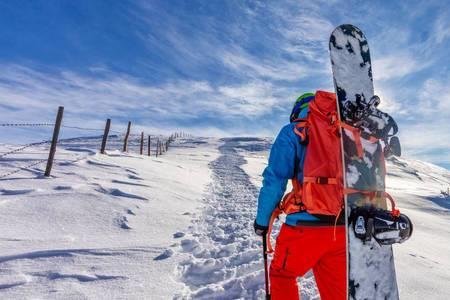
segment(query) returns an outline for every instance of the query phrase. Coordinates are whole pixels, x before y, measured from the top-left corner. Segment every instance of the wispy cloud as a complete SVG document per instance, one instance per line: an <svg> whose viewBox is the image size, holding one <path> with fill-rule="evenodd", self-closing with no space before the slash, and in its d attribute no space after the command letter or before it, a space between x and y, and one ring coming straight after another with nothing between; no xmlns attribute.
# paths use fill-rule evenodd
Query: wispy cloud
<svg viewBox="0 0 450 300"><path fill-rule="evenodd" d="M273 87L270 83L255 81L239 85L224 85L215 87L206 81L177 80L160 85L150 86L130 76L102 70L88 76L82 76L73 72L65 71L53 74L43 73L22 66L10 65L1 65L3 71L0 75L0 100L3 105L0 109L4 119L12 121L48 121L53 119L54 110L60 105L65 106L69 119L84 120L82 124L97 123L108 117L114 117L125 122L126 118L133 119L141 126L158 127L158 123L167 130L167 126L175 127L189 119L214 118L217 122L212 122L208 125L209 129L220 128L224 123L231 122L237 118L256 118L270 112L277 103L273 93L279 89ZM196 124L190 124L193 128Z"/></svg>
<svg viewBox="0 0 450 300"><path fill-rule="evenodd" d="M225 66L228 70L221 70L223 75L235 80L262 80L292 82L297 82L303 78L317 76L321 73L328 72L328 59L326 55L327 36L333 27L330 21L318 14L320 7L311 5L309 2L287 1L283 5L259 2L252 7L248 7L244 3L234 2L223 2L225 18L212 18L208 15L197 16L195 22L186 21L187 13L180 12L174 15L163 9L155 13L155 7L144 1L139 9L131 11L140 21L149 26L155 26L160 19L168 26L162 26L150 33L139 33L140 37L145 41L150 49L159 48L171 56L171 63L201 72Z"/></svg>
<svg viewBox="0 0 450 300"><path fill-rule="evenodd" d="M426 67L429 66L429 62L425 61L421 61L418 57L411 53L404 51L399 51L389 55L378 58L373 61L374 79L375 81L382 80L389 80L397 78L401 78L408 75L412 75L414 73L419 72Z"/></svg>

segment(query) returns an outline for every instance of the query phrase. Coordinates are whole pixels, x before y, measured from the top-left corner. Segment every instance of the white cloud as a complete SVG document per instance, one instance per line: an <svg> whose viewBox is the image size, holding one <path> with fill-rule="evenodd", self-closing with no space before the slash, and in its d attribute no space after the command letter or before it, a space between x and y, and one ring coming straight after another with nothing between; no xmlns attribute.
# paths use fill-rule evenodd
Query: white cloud
<svg viewBox="0 0 450 300"><path fill-rule="evenodd" d="M423 160L439 164L450 163L450 127L449 123L450 111L450 77L428 78L422 85L417 86L414 90L420 91L415 95L402 100L402 105L407 106L407 115L402 118L399 123L400 129L400 134L405 154ZM401 97L402 92L397 90L397 94Z"/></svg>
<svg viewBox="0 0 450 300"><path fill-rule="evenodd" d="M445 77L427 79L423 84L420 95L420 106L422 111L426 114L431 116L436 117L436 115L445 115L448 119L450 116L450 75Z"/></svg>
<svg viewBox="0 0 450 300"><path fill-rule="evenodd" d="M374 80L388 80L402 77L407 76L420 71L428 65L428 63L421 60L418 56L405 51L399 52L394 52L389 55L385 55L375 59L372 63L373 72L374 76Z"/></svg>
<svg viewBox="0 0 450 300"><path fill-rule="evenodd" d="M416 124L409 124L400 129L400 137L405 154L408 156L438 164L450 164L450 127L447 120L443 119L437 119L433 121L425 120L420 120L418 117Z"/></svg>
<svg viewBox="0 0 450 300"><path fill-rule="evenodd" d="M449 17L447 11L445 11L445 12L438 17L437 17L435 21L433 30L432 35L433 38L436 43L441 43L450 37L450 24Z"/></svg>
<svg viewBox="0 0 450 300"><path fill-rule="evenodd" d="M269 83L259 82L253 82L248 84L236 86L223 86L218 88L218 91L221 95L223 99L229 99L228 101L231 105L233 110L244 116L255 116L270 112L276 104L277 101L273 94L274 87Z"/></svg>
<svg viewBox="0 0 450 300"><path fill-rule="evenodd" d="M307 76L311 73L300 64L292 63L294 62L281 61L277 59L272 60L268 59L264 60L259 58L253 57L245 53L237 53L225 52L220 56L224 65L239 73L241 76L260 79L277 80L295 81Z"/></svg>
<svg viewBox="0 0 450 300"><path fill-rule="evenodd" d="M240 19L238 23L231 21L225 24L216 19L200 15L195 23L183 22L183 12L175 16L164 10L156 12L154 7L146 2L141 2L140 9L131 12L136 19L151 27L151 32L138 32L137 35L153 50L157 49L172 58L168 63L187 72L221 67L225 66L232 72L220 71L230 77L237 77L243 81L260 80L294 82L306 77L319 76L325 72L329 75L329 60L327 50L328 38L333 26L329 20L320 15L321 5L307 1L285 1L268 3L260 2L252 4L251 7L243 3L235 3L227 2L222 4L234 11L233 16ZM155 21L152 15L156 13L164 19L165 27L155 27Z"/></svg>
<svg viewBox="0 0 450 300"><path fill-rule="evenodd" d="M279 102L273 93L285 94L284 88L275 88L271 83L260 81L251 81L240 84L218 86L214 87L208 81L176 80L158 85L149 85L133 77L109 72L96 72L94 76L83 76L76 73L65 71L53 74L40 72L26 67L14 65L2 65L0 76L0 108L0 115L3 120L16 121L53 121L55 108L60 105L66 106L67 120L78 121L77 125L96 124L108 116L120 118L132 118L149 126L156 126L157 120L171 121L212 116L217 116L218 120L224 121L234 118L255 118L271 112Z"/></svg>

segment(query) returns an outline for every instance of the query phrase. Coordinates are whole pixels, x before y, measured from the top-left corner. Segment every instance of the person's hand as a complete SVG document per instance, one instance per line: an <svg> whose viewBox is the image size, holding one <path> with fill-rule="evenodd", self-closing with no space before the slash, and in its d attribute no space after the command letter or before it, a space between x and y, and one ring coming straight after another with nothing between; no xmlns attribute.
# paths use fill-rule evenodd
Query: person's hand
<svg viewBox="0 0 450 300"><path fill-rule="evenodd" d="M260 236L263 236L267 234L268 230L268 226L264 226L257 224L256 220L255 220L253 225L254 227L255 233Z"/></svg>

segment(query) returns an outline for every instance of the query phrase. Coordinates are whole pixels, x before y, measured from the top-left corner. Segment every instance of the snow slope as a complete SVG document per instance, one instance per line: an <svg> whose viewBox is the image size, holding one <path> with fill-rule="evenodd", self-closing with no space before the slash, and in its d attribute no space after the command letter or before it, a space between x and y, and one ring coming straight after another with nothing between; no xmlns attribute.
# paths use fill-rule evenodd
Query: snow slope
<svg viewBox="0 0 450 300"><path fill-rule="evenodd" d="M388 167L387 188L397 200L399 206L402 212L409 216L415 225L413 235L410 240L400 245L394 245L394 251L400 295L402 299L449 299L450 295L450 236L450 196L442 194L441 191L446 191L450 186L450 171L428 163L419 161L399 159L390 160Z"/></svg>
<svg viewBox="0 0 450 300"><path fill-rule="evenodd" d="M172 255L180 236L180 231L189 226L191 219L202 205L201 200L204 185L211 179L207 163L216 157L215 141L211 141L206 148L203 140L177 142L166 155L152 158L115 151L102 155L96 153L100 140L75 140L65 143L58 149L51 179L40 177L41 171L21 172L0 180L0 299L166 299L182 286L172 275L178 258L167 259ZM30 158L47 153L46 147L36 147L23 154L18 154L1 162L2 172L7 171L14 165L22 165ZM3 145L2 150L11 147Z"/></svg>
<svg viewBox="0 0 450 300"><path fill-rule="evenodd" d="M255 216L257 196L271 141L270 139L249 138L208 139L198 138L190 140L180 140L163 156L150 158L111 150L106 156L97 154L99 139L77 139L65 142L58 150L52 179L40 177L42 166L38 166L30 172L22 171L0 181L0 299L264 299L264 285L260 239L253 234L252 223ZM403 244L394 246L401 299L448 299L450 276L450 199L439 192L450 187L450 171L419 161L397 159L389 163L388 189L396 198L402 211L411 217L415 225L413 237ZM0 161L1 173L8 171L14 166L26 164L29 158L46 156L46 147L31 147L27 155L19 154ZM300 282L302 299L319 299L312 274L308 273ZM0 153L6 152L12 146L0 145Z"/></svg>

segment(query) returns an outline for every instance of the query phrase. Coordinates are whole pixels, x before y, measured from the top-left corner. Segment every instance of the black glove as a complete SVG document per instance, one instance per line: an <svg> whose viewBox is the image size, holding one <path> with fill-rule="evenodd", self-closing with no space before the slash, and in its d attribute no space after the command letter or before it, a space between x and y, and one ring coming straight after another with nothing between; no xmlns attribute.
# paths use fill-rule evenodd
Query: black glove
<svg viewBox="0 0 450 300"><path fill-rule="evenodd" d="M263 236L267 234L268 230L268 226L262 226L256 223L256 220L255 220L253 225L254 227L255 233L260 236Z"/></svg>

